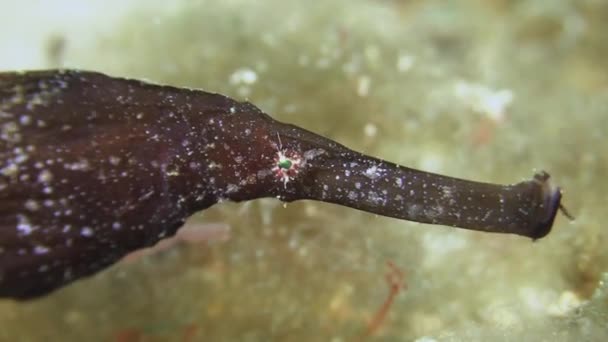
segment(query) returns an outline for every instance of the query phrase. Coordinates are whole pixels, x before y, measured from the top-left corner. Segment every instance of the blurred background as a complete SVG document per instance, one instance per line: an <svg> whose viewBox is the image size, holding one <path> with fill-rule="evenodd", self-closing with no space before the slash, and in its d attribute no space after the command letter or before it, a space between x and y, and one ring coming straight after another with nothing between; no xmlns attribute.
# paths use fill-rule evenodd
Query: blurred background
<svg viewBox="0 0 608 342"><path fill-rule="evenodd" d="M200 88L253 102L279 120L297 124L367 154L425 170L482 181L513 183L530 178L535 171L545 169L564 190L564 203L577 219L571 223L559 215L552 233L540 241L403 222L330 205L303 201L285 206L273 199L237 204L223 203L193 217L182 235L158 248L134 255L106 271L33 302L0 301L0 341L418 341L608 341L608 266L606 194L608 190L608 0L464 0L460 1L382 0L192 0L90 0L20 1L0 0L0 70L52 68L81 68L179 86Z"/></svg>

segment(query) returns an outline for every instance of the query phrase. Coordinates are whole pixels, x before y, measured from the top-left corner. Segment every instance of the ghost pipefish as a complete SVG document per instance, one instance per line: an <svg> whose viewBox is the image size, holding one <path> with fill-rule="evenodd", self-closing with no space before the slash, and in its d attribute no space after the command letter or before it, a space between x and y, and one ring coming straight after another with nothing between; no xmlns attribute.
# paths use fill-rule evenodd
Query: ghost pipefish
<svg viewBox="0 0 608 342"><path fill-rule="evenodd" d="M39 297L80 278L93 274L112 264L131 251L153 245L163 238L172 236L190 215L223 200L242 201L274 196L286 202L305 199L328 202L395 218L489 232L516 234L535 239L548 235L560 205L561 189L550 185L548 173L539 173L531 180L511 185L499 185L469 181L416 170L358 153L328 139L293 125L278 122L248 102L239 102L222 95L111 77L96 72L48 70L42 71L0 73L0 297L27 299Z"/></svg>

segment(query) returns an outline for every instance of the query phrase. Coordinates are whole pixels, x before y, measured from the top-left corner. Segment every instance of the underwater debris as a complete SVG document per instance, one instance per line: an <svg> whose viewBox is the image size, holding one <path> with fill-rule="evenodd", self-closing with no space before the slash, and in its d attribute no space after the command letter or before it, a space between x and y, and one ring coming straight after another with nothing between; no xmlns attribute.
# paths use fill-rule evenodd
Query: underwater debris
<svg viewBox="0 0 608 342"><path fill-rule="evenodd" d="M64 70L0 73L0 297L28 299L44 295L76 280L100 271L134 250L154 245L160 240L174 235L190 215L225 200L240 202L265 197L275 197L286 202L306 199L333 203L389 217L488 232L515 234L537 239L550 232L557 211L561 208L561 190L549 184L549 174L541 172L531 180L511 185L501 185L469 181L416 170L355 152L333 141L293 125L278 122L248 102L238 102L222 95L111 77L95 72Z"/></svg>
<svg viewBox="0 0 608 342"><path fill-rule="evenodd" d="M162 340L170 339L175 341L188 342L194 341L199 334L199 326L193 323L174 328L172 327L154 327L154 329L130 328L121 329L113 334L113 342L132 342L153 341L158 340L164 337Z"/></svg>
<svg viewBox="0 0 608 342"><path fill-rule="evenodd" d="M406 273L391 261L387 261L388 270L385 275L385 279L389 290L387 297L368 324L367 329L364 336L368 337L375 335L385 321L389 311L393 304L397 296L407 285L405 281Z"/></svg>
<svg viewBox="0 0 608 342"><path fill-rule="evenodd" d="M141 259L147 256L154 255L171 249L179 245L195 245L208 244L214 242L227 241L230 237L230 225L217 223L215 224L186 223L172 236L164 239L151 247L139 249L126 255L122 260L124 263L132 263Z"/></svg>

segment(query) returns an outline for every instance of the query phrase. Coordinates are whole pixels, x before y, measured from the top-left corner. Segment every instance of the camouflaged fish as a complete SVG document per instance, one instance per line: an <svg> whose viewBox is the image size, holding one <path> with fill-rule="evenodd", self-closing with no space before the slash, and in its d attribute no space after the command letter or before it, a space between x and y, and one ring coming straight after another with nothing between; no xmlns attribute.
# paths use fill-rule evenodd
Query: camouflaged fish
<svg viewBox="0 0 608 342"><path fill-rule="evenodd" d="M550 230L560 205L561 191L549 183L549 174L542 172L527 181L511 185L499 185L469 181L416 170L355 152L333 141L293 125L278 122L248 102L239 102L219 94L152 84L82 71L49 70L43 71L0 73L0 297L19 299L35 298L104 269L134 250L153 245L162 239L173 235L191 214L225 200L238 202L265 197L275 197L283 201L314 200L333 203L384 216L488 232L517 234L535 239L545 236Z"/></svg>

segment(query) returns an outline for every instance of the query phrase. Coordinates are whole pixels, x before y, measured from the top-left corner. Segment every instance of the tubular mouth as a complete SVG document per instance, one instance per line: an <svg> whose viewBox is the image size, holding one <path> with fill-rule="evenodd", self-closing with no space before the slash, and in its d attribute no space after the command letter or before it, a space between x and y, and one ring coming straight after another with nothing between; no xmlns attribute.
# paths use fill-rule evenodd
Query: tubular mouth
<svg viewBox="0 0 608 342"><path fill-rule="evenodd" d="M552 186L549 181L550 175L543 171L534 176L534 180L540 184L542 188L542 193L543 199L538 209L543 211L533 233L530 237L534 240L540 239L548 234L551 230L558 211L559 209L568 218L572 220L573 218L563 206L561 203L562 193L561 188Z"/></svg>

